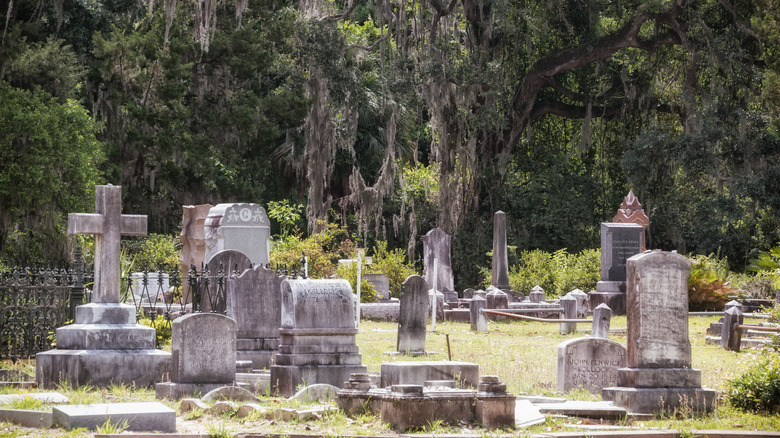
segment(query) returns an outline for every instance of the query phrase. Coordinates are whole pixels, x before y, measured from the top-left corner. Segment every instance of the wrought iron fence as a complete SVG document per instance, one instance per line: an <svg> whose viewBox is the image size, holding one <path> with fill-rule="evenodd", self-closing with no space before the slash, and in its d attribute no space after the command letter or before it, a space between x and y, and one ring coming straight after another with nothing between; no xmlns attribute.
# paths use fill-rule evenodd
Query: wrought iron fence
<svg viewBox="0 0 780 438"><path fill-rule="evenodd" d="M68 265L60 264L45 267L25 266L4 262L0 271L0 359L30 358L39 352L54 348L54 335L56 328L73 322L76 306L90 302L93 271L81 261L81 252L77 250L76 261ZM241 274L235 268L226 270L224 266L209 267L205 265L199 270L194 266L183 276L177 271L168 273L160 271L134 273L122 279L121 290L122 302L135 305L138 322L157 328L158 332L157 341L158 348L170 336L171 322L179 316L194 312L226 313L227 280L232 276ZM297 277L299 272L294 268L276 267L277 275Z"/></svg>

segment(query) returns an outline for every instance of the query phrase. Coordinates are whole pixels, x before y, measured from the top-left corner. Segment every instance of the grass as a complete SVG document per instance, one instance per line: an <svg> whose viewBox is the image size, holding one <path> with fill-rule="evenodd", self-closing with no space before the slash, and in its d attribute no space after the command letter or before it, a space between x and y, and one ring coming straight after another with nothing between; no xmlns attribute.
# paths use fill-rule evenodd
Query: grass
<svg viewBox="0 0 780 438"><path fill-rule="evenodd" d="M558 325L513 320L489 322L489 331L477 334L469 331L469 324L437 321L436 332L427 332L426 341L427 357L418 357L390 354L396 347L396 323L363 321L357 339L364 363L370 372L379 372L382 362L414 360L447 360L446 335L449 335L452 360L479 363L481 375L498 375L512 393L543 395L569 398L599 400L600 396L578 391L563 395L556 390L557 347L562 341L587 335L589 325L580 325L576 334L559 335ZM326 413L321 420L285 422L278 416L255 415L244 418L230 418L201 411L179 417L176 424L180 433L194 432L211 434L215 436L229 436L241 432L257 432L285 435L296 433L317 434L323 436L392 434L392 430L376 416L366 415L350 418L339 412ZM691 317L688 322L693 355L693 367L702 371L702 386L722 391L726 389L727 380L738 375L761 356L757 350L749 349L736 353L705 343L706 329L718 317ZM706 415L694 415L689 412L679 411L648 421L628 423L630 427L673 429L685 432L704 429L780 430L780 415L767 416L744 413L721 401L716 412ZM58 389L75 403L101 403L155 400L153 389L118 385L102 389L90 387L75 388L63 383ZM55 429L43 431L0 423L0 436L19 437L36 436L71 437L91 436L84 430L67 432ZM576 419L549 418L545 423L514 433L520 436L543 432L576 431ZM449 425L436 422L425 429L438 434L470 432L492 437L494 432L477 429L470 425ZM262 405L270 410L286 407L302 408L313 404L278 399L259 393ZM19 361L15 364L1 362L0 367L24 369L31 375L34 371L34 361ZM626 328L626 317L614 317L611 328ZM610 335L612 339L625 344L626 335ZM178 402L165 401L172 408L178 411ZM14 390L9 392L22 394L36 390Z"/></svg>

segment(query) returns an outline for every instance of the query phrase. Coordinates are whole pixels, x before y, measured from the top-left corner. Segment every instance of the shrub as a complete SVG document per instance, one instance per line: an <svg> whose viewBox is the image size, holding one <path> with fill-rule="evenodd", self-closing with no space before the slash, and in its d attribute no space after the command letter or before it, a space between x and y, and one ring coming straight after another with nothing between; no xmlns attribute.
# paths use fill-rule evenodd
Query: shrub
<svg viewBox="0 0 780 438"><path fill-rule="evenodd" d="M417 274L418 272L413 263L407 263L407 255L405 250L400 248L392 250L387 250L387 241L377 241L373 251L372 264L368 266L368 272L383 273L388 276L389 282L389 287L392 297L400 297L401 290L401 286L408 276Z"/></svg>
<svg viewBox="0 0 780 438"><path fill-rule="evenodd" d="M181 255L181 244L178 236L157 234L150 234L134 241L129 239L125 245L129 253L129 256L134 258L134 269L140 270L172 272L179 270Z"/></svg>
<svg viewBox="0 0 780 438"><path fill-rule="evenodd" d="M761 361L753 366L740 376L729 381L726 397L733 406L742 410L754 412L770 412L777 413L780 409L780 358L776 353L772 352L765 355Z"/></svg>
<svg viewBox="0 0 780 438"><path fill-rule="evenodd" d="M357 293L357 262L349 264L340 264L336 269L336 275L341 278L349 281L352 288L353 293ZM365 277L361 277L361 302L371 302L376 301L380 298L377 293L373 285L365 280ZM365 264L361 273L366 273Z"/></svg>
<svg viewBox="0 0 780 438"><path fill-rule="evenodd" d="M600 278L600 250L596 249L584 250L577 254L570 254L564 248L553 253L549 253L541 250L522 251L518 258L518 263L510 268L509 275L509 283L512 288L527 294L534 286L538 285L544 289L546 293L552 296L561 296L577 288L587 291L594 289ZM490 271L484 271L487 277L487 283L490 284Z"/></svg>
<svg viewBox="0 0 780 438"><path fill-rule="evenodd" d="M150 317L146 316L138 319L139 324L154 328L156 331L156 347L161 348L171 341L172 333L172 322L163 315L159 315L155 314Z"/></svg>
<svg viewBox="0 0 780 438"><path fill-rule="evenodd" d="M329 278L336 273L336 265L339 259L350 257L355 251L355 244L349 237L346 227L340 227L335 224L328 224L322 231L303 238L299 235L291 235L272 244L270 257L271 264L277 266L287 266L291 268L299 265L303 253L308 259L308 277L313 278Z"/></svg>
<svg viewBox="0 0 780 438"><path fill-rule="evenodd" d="M736 292L729 283L729 269L727 261L714 255L705 256L704 255L689 256L692 262L688 285L689 311L707 311L722 310L726 302L735 297Z"/></svg>

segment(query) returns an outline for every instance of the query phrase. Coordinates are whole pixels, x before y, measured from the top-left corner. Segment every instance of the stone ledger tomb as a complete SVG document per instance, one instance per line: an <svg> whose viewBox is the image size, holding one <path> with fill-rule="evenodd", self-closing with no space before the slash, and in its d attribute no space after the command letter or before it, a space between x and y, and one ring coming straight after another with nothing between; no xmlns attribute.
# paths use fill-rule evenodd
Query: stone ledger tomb
<svg viewBox="0 0 780 438"><path fill-rule="evenodd" d="M122 235L146 235L146 215L121 215L121 186L96 186L96 214L68 214L68 234L95 234L95 277L91 303L76 307L75 324L56 329L57 349L36 354L36 380L39 387L49 388L56 386L62 379L74 386L90 385L105 386L116 383L139 386L147 386L159 381L168 373L171 354L155 349L155 329L137 324L135 306L120 303L120 239Z"/></svg>
<svg viewBox="0 0 780 438"><path fill-rule="evenodd" d="M251 269L247 269L240 276L230 278L227 283L227 315L235 320L237 324L237 360L251 360L253 369L270 368L273 355L278 351L280 340L279 330L281 323L281 286L283 279L273 271L261 266Z"/></svg>
<svg viewBox="0 0 780 438"><path fill-rule="evenodd" d="M282 281L281 320L279 352L274 357L275 364L271 366L270 375L272 392L284 396L292 396L299 384L325 383L341 388L352 373L366 373L367 369L362 364L362 359L355 341L355 337L358 331L355 327L354 309L355 297L348 282L344 280L289 280Z"/></svg>
<svg viewBox="0 0 780 438"><path fill-rule="evenodd" d="M204 225L206 244L205 260L208 261L214 255L220 251L230 249L242 252L249 258L254 265L266 265L270 263L270 251L269 247L270 233L270 222L264 208L257 204L251 203L234 203L232 204L220 204L210 209L209 213Z"/></svg>
<svg viewBox="0 0 780 438"><path fill-rule="evenodd" d="M601 267L600 280L596 286L596 290L589 293L589 308L594 309L602 303L610 307L614 315L626 315L626 261L629 257L641 253L644 240L644 227L633 223L601 223Z"/></svg>
<svg viewBox="0 0 780 438"><path fill-rule="evenodd" d="M215 313L194 313L178 318L172 322L172 357L170 382L158 383L156 387L156 397L177 399L206 393L216 388L234 384L236 372L236 322L227 316Z"/></svg>
<svg viewBox="0 0 780 438"><path fill-rule="evenodd" d="M701 372L691 368L691 347L688 335L688 304L687 285L691 263L687 258L672 252L649 251L627 259L627 367L618 370L618 383L616 387L605 388L602 392L603 398L636 413L652 413L683 407L699 412L711 410L717 391L701 388Z"/></svg>

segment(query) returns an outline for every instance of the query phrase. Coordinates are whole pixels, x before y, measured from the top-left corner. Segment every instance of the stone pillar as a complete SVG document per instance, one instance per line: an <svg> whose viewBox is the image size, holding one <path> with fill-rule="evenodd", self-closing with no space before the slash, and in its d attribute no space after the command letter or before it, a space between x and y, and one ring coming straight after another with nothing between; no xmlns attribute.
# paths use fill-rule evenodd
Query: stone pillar
<svg viewBox="0 0 780 438"><path fill-rule="evenodd" d="M734 306L724 312L723 323L721 331L720 345L727 350L732 351L739 352L741 345L741 331L735 326L743 324L744 317L739 307Z"/></svg>
<svg viewBox="0 0 780 438"><path fill-rule="evenodd" d="M494 214L493 254L492 259L492 279L491 284L501 290L509 290L508 267L507 242L506 235L506 215L503 211L499 211Z"/></svg>
<svg viewBox="0 0 780 438"><path fill-rule="evenodd" d="M562 314L562 319L576 319L577 313L577 299L571 296L567 295L558 300L563 309ZM560 323L560 334L567 334L576 332L576 323L567 323L563 322L565 323Z"/></svg>
<svg viewBox="0 0 780 438"><path fill-rule="evenodd" d="M482 332L487 331L487 317L482 311L486 306L486 301L483 297L475 296L470 303L470 316L471 330L477 332Z"/></svg>
<svg viewBox="0 0 780 438"><path fill-rule="evenodd" d="M608 339L609 335L609 330L611 322L611 310L607 305L602 303L593 310L592 321L591 337L598 338Z"/></svg>
<svg viewBox="0 0 780 438"><path fill-rule="evenodd" d="M531 289L529 296L529 301L532 303L541 303L545 301L546 295L544 290L538 284Z"/></svg>

